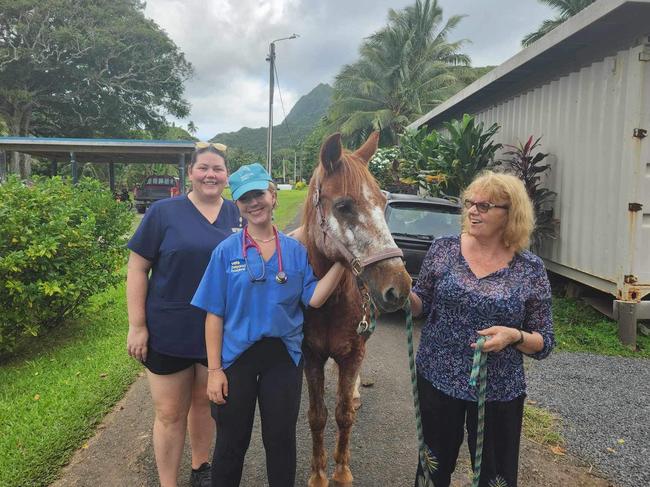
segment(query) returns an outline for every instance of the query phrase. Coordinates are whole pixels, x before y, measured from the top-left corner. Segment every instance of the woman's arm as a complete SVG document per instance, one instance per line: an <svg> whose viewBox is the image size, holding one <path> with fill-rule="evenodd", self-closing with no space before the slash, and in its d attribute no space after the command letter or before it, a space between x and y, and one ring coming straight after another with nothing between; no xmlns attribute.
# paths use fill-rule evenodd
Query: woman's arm
<svg viewBox="0 0 650 487"><path fill-rule="evenodd" d="M218 405L225 404L228 393L228 380L222 367L221 358L223 339L223 318L208 312L206 316L205 327L205 335L208 365L208 377L207 394L209 399Z"/></svg>
<svg viewBox="0 0 650 487"><path fill-rule="evenodd" d="M309 306L315 308L321 307L327 300L338 285L345 270L344 266L340 262L335 262L322 279L319 281L309 302Z"/></svg>
<svg viewBox="0 0 650 487"><path fill-rule="evenodd" d="M129 355L134 358L141 361L146 361L147 355L148 332L145 311L145 304L147 295L148 281L148 273L152 265L152 263L135 252L131 252L129 258L127 268L127 285L126 290L129 327L127 338L127 350Z"/></svg>

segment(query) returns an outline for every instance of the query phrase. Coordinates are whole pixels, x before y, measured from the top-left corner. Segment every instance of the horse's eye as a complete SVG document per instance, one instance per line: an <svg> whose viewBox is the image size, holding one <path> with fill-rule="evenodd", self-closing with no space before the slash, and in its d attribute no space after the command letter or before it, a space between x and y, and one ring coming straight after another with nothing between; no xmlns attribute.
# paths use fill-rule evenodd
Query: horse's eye
<svg viewBox="0 0 650 487"><path fill-rule="evenodd" d="M345 214L349 214L352 213L353 209L353 204L352 200L348 199L344 199L344 200L337 201L334 205L335 209L340 212Z"/></svg>

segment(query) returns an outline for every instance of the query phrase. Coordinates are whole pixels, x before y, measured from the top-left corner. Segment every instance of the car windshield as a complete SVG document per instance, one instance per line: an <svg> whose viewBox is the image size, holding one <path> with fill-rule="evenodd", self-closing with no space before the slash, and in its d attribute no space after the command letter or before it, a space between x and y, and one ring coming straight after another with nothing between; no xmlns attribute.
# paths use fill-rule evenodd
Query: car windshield
<svg viewBox="0 0 650 487"><path fill-rule="evenodd" d="M386 217L388 226L392 234L406 236L415 236L432 239L438 237L446 235L458 235L460 232L460 225L461 221L458 209L452 208L437 207L430 205L391 205L388 209Z"/></svg>

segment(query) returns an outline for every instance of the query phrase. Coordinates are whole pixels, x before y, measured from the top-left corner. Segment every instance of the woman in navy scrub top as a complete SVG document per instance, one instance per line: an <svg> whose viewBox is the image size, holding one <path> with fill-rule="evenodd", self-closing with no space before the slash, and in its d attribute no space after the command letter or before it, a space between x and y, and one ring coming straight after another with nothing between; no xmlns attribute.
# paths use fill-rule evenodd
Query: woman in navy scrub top
<svg viewBox="0 0 650 487"><path fill-rule="evenodd" d="M127 342L128 353L146 366L155 412L153 444L161 487L175 487L187 429L192 449L192 463L191 486L210 486L209 449L215 433L206 390L208 376L204 332L205 312L191 305L190 301L198 285L215 247L241 226L240 214L235 204L221 197L227 182L225 145L200 143L191 157L188 173L193 188L189 194L156 202L149 209L128 245L131 252L128 265L127 292L129 327Z"/></svg>
<svg viewBox="0 0 650 487"><path fill-rule="evenodd" d="M205 329L208 357L208 396L213 401L212 412L218 431L213 460L212 487L237 487L240 483L245 455L251 435L256 405L259 400L263 441L265 448L269 487L294 487L296 465L296 425L300 404L303 365L301 352L303 315L301 306L320 307L339 283L344 267L337 262L320 281L316 279L308 262L306 249L296 240L281 233L272 225L272 212L276 202L276 195L268 174L260 164L252 164L242 167L230 177L230 188L242 215L249 222L243 231L226 239L215 250L191 303L207 311Z"/></svg>

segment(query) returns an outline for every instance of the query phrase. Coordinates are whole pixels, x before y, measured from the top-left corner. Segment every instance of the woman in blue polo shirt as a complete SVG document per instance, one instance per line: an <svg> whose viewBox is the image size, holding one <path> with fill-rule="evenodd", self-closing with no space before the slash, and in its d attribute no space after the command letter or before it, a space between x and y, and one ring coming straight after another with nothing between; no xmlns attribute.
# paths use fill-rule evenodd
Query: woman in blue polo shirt
<svg viewBox="0 0 650 487"><path fill-rule="evenodd" d="M161 487L175 487L188 425L192 454L191 487L205 487L210 485L209 449L215 435L206 388L208 376L204 334L205 312L189 304L215 247L240 227L241 217L235 204L222 198L222 192L227 182L225 145L199 143L190 161L188 175L193 187L189 194L156 202L149 209L128 245L131 251L127 277L127 297L129 316L128 353L146 366L155 412L153 442Z"/></svg>
<svg viewBox="0 0 650 487"><path fill-rule="evenodd" d="M316 279L308 262L306 249L297 241L279 232L272 224L272 213L276 203L276 194L269 175L260 164L242 166L229 180L233 196L241 213L249 222L243 231L226 239L215 250L191 304L207 311L205 330L208 359L208 397L213 401L212 412L218 431L213 460L212 487L239 487L246 452L252 429L256 404L259 398L263 440L266 452L267 474L270 487L293 487L296 467L296 425L300 402L303 366L301 352L303 315L301 305L319 307L327 300L343 274L343 266L337 262L320 281Z"/></svg>

